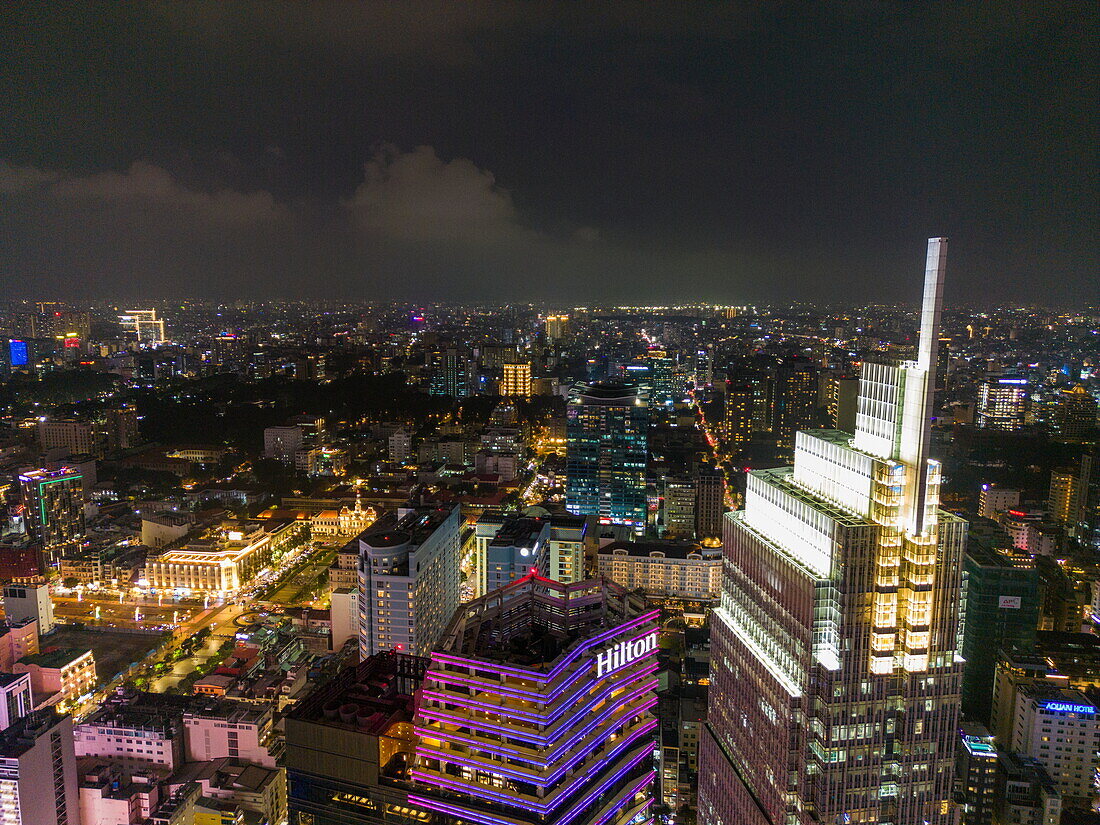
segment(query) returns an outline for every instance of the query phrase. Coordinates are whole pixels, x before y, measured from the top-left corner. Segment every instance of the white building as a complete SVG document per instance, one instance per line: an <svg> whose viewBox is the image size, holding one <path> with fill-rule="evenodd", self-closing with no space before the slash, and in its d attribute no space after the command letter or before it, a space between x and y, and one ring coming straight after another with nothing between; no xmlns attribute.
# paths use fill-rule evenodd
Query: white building
<svg viewBox="0 0 1100 825"><path fill-rule="evenodd" d="M1018 490L1000 488L990 484L983 484L979 496L979 515L984 518L995 519L998 512L1007 510L1020 506L1020 491Z"/></svg>
<svg viewBox="0 0 1100 825"><path fill-rule="evenodd" d="M296 452L302 448L304 441L304 433L301 427L295 426L277 426L264 429L264 457L276 459L284 463L289 464L294 463Z"/></svg>
<svg viewBox="0 0 1100 825"><path fill-rule="evenodd" d="M9 623L18 623L27 619L36 620L39 635L49 633L55 625L54 613L48 585L43 584L8 584L3 587L4 612Z"/></svg>
<svg viewBox="0 0 1100 825"><path fill-rule="evenodd" d="M30 673L17 674L0 673L0 730L6 729L33 710L34 706Z"/></svg>
<svg viewBox="0 0 1100 825"><path fill-rule="evenodd" d="M40 421L37 426L38 440L43 451L61 448L68 449L71 454L96 454L99 450L99 437L93 424L79 421L64 420L62 421Z"/></svg>
<svg viewBox="0 0 1100 825"><path fill-rule="evenodd" d="M412 436L403 429L400 429L388 437L388 446L389 456L392 461L399 463L406 463L412 455Z"/></svg>
<svg viewBox="0 0 1100 825"><path fill-rule="evenodd" d="M170 512L152 513L142 516L141 535L141 544L152 549L157 549L185 537L192 528L194 521L194 517L190 513Z"/></svg>
<svg viewBox="0 0 1100 825"><path fill-rule="evenodd" d="M359 638L361 660L383 651L394 649L418 655L427 655L434 647L459 605L460 585L461 507L456 505L403 509L386 514L358 539L360 548L359 593Z"/></svg>
<svg viewBox="0 0 1100 825"><path fill-rule="evenodd" d="M1095 697L1078 690L1054 688L1043 685L1024 685L1018 690L1010 749L1038 760L1056 783L1064 799L1084 807L1092 807L1097 799L1095 775L1098 765L1097 751L1100 744L1100 715Z"/></svg>
<svg viewBox="0 0 1100 825"><path fill-rule="evenodd" d="M649 595L695 600L713 600L719 597L721 582L721 549L703 549L697 545L665 542L656 543L613 542L600 549L597 555L597 573L618 583L631 590L640 589Z"/></svg>
<svg viewBox="0 0 1100 825"><path fill-rule="evenodd" d="M276 767L276 758L272 751L274 736L272 713L268 707L226 700L219 700L206 705L197 705L183 713L187 762L204 761L227 757L270 768Z"/></svg>

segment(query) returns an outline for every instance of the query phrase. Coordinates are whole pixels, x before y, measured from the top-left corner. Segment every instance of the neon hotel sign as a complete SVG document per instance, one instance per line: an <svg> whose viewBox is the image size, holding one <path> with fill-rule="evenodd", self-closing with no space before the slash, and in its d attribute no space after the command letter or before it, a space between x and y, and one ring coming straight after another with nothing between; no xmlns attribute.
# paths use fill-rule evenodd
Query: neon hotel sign
<svg viewBox="0 0 1100 825"><path fill-rule="evenodd" d="M611 672L636 661L647 655L657 651L657 634L655 632L645 636L631 640L624 641L607 650L601 652L596 656L597 678L601 678Z"/></svg>

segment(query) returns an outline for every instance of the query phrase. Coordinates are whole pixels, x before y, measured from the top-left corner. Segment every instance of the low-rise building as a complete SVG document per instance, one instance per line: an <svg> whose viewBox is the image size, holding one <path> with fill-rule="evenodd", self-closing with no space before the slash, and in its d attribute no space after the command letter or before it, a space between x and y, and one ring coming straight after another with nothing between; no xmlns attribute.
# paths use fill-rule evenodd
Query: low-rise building
<svg viewBox="0 0 1100 825"><path fill-rule="evenodd" d="M221 758L213 760L188 763L174 773L166 784L173 793L193 783L199 786L202 799L218 801L229 804L240 810L256 815L256 821L273 825L284 822L286 817L286 782L285 773L282 769L265 767L229 758Z"/></svg>
<svg viewBox="0 0 1100 825"><path fill-rule="evenodd" d="M721 577L721 550L683 543L614 541L601 548L597 555L597 574L615 581L632 590L639 589L651 596L701 601L718 599Z"/></svg>
<svg viewBox="0 0 1100 825"><path fill-rule="evenodd" d="M58 701L73 702L95 690L97 680L94 656L91 650L62 649L25 656L13 664L14 673L29 673L33 690L36 695L51 697L58 695Z"/></svg>
<svg viewBox="0 0 1100 825"><path fill-rule="evenodd" d="M23 619L0 622L0 673L8 673L13 672L13 666L15 662L24 657L40 653L38 623L34 618L23 618Z"/></svg>
<svg viewBox="0 0 1100 825"><path fill-rule="evenodd" d="M161 700L157 695L138 692L120 692L112 696L88 717L73 729L77 757L92 757L118 764L129 770L155 768L165 772L172 771L183 764L185 751L184 732L179 706L178 697Z"/></svg>
<svg viewBox="0 0 1100 825"><path fill-rule="evenodd" d="M273 563L292 545L305 539L308 523L296 520L263 519L251 521L232 523L212 530L198 540L149 558L146 563L145 576L149 587L159 590L174 590L227 597L249 583L259 572Z"/></svg>
<svg viewBox="0 0 1100 825"><path fill-rule="evenodd" d="M157 549L182 539L193 529L194 517L189 513L167 511L167 512L143 514L141 529L141 543L151 549Z"/></svg>

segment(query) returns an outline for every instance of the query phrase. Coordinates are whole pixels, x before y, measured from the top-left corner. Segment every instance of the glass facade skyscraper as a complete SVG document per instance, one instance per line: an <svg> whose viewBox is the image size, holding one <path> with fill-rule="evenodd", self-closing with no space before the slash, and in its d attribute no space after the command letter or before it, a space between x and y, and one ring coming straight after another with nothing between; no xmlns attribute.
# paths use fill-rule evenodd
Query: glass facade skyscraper
<svg viewBox="0 0 1100 825"><path fill-rule="evenodd" d="M595 515L604 523L629 525L638 533L643 532L646 524L646 484L648 405L646 397L635 384L612 382L577 383L572 389L567 404L567 510L577 515Z"/></svg>
<svg viewBox="0 0 1100 825"><path fill-rule="evenodd" d="M940 467L928 454L946 240L930 239L918 354L914 361L863 364L855 435L835 430L800 431L796 436L794 466L749 473L744 510L728 515L724 531L724 579L720 605L713 613L710 707L700 752L700 821L715 825L806 825L813 823L875 823L879 825L945 825L953 821L952 780L962 661L957 652L961 562L967 523L937 507Z"/></svg>

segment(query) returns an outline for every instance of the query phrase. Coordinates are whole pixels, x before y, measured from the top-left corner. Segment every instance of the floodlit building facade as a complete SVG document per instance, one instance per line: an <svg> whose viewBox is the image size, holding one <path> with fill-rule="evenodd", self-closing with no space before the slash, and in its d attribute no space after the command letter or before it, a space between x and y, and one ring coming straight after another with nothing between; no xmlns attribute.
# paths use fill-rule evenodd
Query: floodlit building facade
<svg viewBox="0 0 1100 825"><path fill-rule="evenodd" d="M503 374L500 386L500 395L506 397L514 397L529 398L531 394L531 365L528 361L523 363L503 363Z"/></svg>
<svg viewBox="0 0 1100 825"><path fill-rule="evenodd" d="M709 825L808 825L812 823L874 823L878 825L947 825L954 821L952 790L962 660L957 652L961 560L967 524L937 507L941 467L928 454L946 240L929 240L919 351L914 361L863 364L855 435L829 429L798 432L793 466L749 473L744 510L728 515L724 538L724 580L720 605L712 615L710 711L701 741L699 819Z"/></svg>

